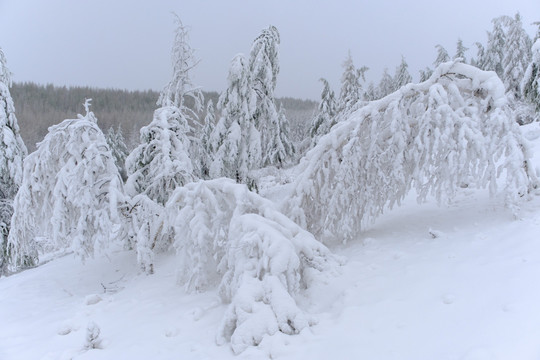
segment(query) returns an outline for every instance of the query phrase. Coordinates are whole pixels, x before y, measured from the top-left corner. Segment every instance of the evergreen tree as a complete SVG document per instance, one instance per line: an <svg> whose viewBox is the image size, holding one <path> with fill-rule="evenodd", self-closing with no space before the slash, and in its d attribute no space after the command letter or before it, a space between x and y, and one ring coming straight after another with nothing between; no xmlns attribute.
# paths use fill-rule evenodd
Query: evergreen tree
<svg viewBox="0 0 540 360"><path fill-rule="evenodd" d="M394 81L392 77L389 73L387 68L385 68L381 79L378 86L377 92L377 96L379 99L384 97L395 91L395 85Z"/></svg>
<svg viewBox="0 0 540 360"><path fill-rule="evenodd" d="M127 175L125 167L125 162L128 152L124 137L122 131L121 127L119 124L116 130L112 127L109 128L106 139L114 159L116 165L123 181L127 181Z"/></svg>
<svg viewBox="0 0 540 360"><path fill-rule="evenodd" d="M402 56L401 62L399 66L396 68L396 72L393 80L394 82L394 86L393 84L394 91L401 88L403 86L407 84L412 82L412 78L408 71L408 65L406 62L404 57Z"/></svg>
<svg viewBox="0 0 540 360"><path fill-rule="evenodd" d="M437 57L433 64L434 64L435 67L437 67L441 64L450 60L450 57L448 53L444 47L442 45L438 44L434 47L437 49Z"/></svg>
<svg viewBox="0 0 540 360"><path fill-rule="evenodd" d="M332 91L327 80L323 78L319 79L323 84L323 89L321 95L321 100L319 105L317 114L312 121L310 131L311 145L315 146L321 136L325 135L335 123L335 117L337 113L335 96L334 91Z"/></svg>
<svg viewBox="0 0 540 360"><path fill-rule="evenodd" d="M15 109L9 89L11 85L11 74L7 67L7 62L1 47L0 49L0 276L6 271L7 259L8 255L7 248L7 241L10 230L11 217L13 212L12 203L22 181L23 169L23 161L27 154L27 149L20 135L18 123L15 114Z"/></svg>
<svg viewBox="0 0 540 360"><path fill-rule="evenodd" d="M178 16L174 14L176 24L175 37L172 49L172 55L173 75L170 81L163 89L157 102L158 105L163 107L172 106L176 107L190 120L197 120L196 113L185 105L185 97L191 97L195 111L199 111L202 109L203 99L202 91L199 87L195 87L189 75L190 71L200 62L194 57L194 51L189 44L189 32L186 26L185 27Z"/></svg>
<svg viewBox="0 0 540 360"><path fill-rule="evenodd" d="M190 128L187 120L183 113L174 105L157 109L154 113L152 122L140 130L140 138L141 144L130 153L126 160L126 168L128 176L126 184L126 190L129 195L145 194L151 199L161 204L165 204L173 190L195 179L193 167L189 154L190 141L187 134Z"/></svg>
<svg viewBox="0 0 540 360"><path fill-rule="evenodd" d="M232 61L228 77L228 88L220 97L218 107L221 111L222 115L216 127L212 136L216 145L216 152L210 168L210 177L215 178L225 176L235 180L239 183L249 184L252 180L249 176L250 170L259 168L262 162L260 134L255 125L255 119L253 115L255 110L256 95L251 82L251 74L248 63L242 54L238 54Z"/></svg>
<svg viewBox="0 0 540 360"><path fill-rule="evenodd" d="M537 39L532 48L532 59L525 72L523 80L521 86L523 98L534 105L537 112L540 112L540 38Z"/></svg>
<svg viewBox="0 0 540 360"><path fill-rule="evenodd" d="M254 41L251 48L249 61L250 81L251 85L256 96L256 107L253 113L254 123L260 135L260 140L257 140L252 137L258 136L256 132L251 133L252 140L261 144L262 157L264 165L282 165L282 162L287 160L271 155L282 152L278 149L282 146L278 139L283 139L287 143L291 143L287 138L288 134L282 133L276 135L275 131L282 131L285 129L276 129L275 126L280 120L278 111L275 103L274 92L279 71L278 48L280 41L280 37L277 28L273 26L266 28L261 33ZM250 161L254 166L257 161ZM286 154L289 158L293 154ZM273 162L278 160L278 164Z"/></svg>
<svg viewBox="0 0 540 360"><path fill-rule="evenodd" d="M427 67L423 70L419 70L420 76L420 82L423 82L429 79L433 73L433 71L431 68Z"/></svg>
<svg viewBox="0 0 540 360"><path fill-rule="evenodd" d="M215 122L215 114L214 105L212 100L208 100L207 104L206 113L203 126L200 133L201 155L201 164L202 174L203 178L208 179L209 177L209 172L210 164L212 163L215 151L217 150L214 146L212 139L212 133L216 125Z"/></svg>
<svg viewBox="0 0 540 360"><path fill-rule="evenodd" d="M97 120L93 113L89 111L89 100L85 101L86 115L75 119L69 119L49 128L49 133L34 152L27 157L24 163L23 181L14 201L14 211L8 241L8 251L10 258L10 265L13 270L34 265L38 262L38 251L34 238L38 236L45 237L50 242L47 247L53 251L73 251L83 259L93 255L96 250L104 248L116 238L116 231L121 223L116 209L123 192L122 183L104 135L97 125Z"/></svg>
<svg viewBox="0 0 540 360"><path fill-rule="evenodd" d="M506 16L502 16L492 20L493 26L493 30L488 33L488 40L485 55L484 70L488 70L495 71L502 80L504 71L503 61L505 53L506 35L504 28L505 24L512 20Z"/></svg>
<svg viewBox="0 0 540 360"><path fill-rule="evenodd" d="M531 45L530 39L523 28L520 15L517 13L514 18L507 21L508 31L506 37L504 58L502 63L503 69L503 74L502 79L505 84L506 90L513 98L518 100L521 98L520 85L527 67L530 61L531 55L530 51Z"/></svg>
<svg viewBox="0 0 540 360"><path fill-rule="evenodd" d="M462 39L458 38L457 44L456 47L456 52L453 58L454 60L459 59L461 59L461 62L465 63L467 62L465 54L468 49L468 48L463 45L463 43Z"/></svg>
<svg viewBox="0 0 540 360"><path fill-rule="evenodd" d="M372 101L377 99L377 90L375 84L371 81L368 85L366 90L364 94L364 99L367 101Z"/></svg>
<svg viewBox="0 0 540 360"><path fill-rule="evenodd" d="M277 117L273 117L267 132L267 138L273 145L266 150L268 151L264 154L263 163L265 166L270 165L274 165L280 167L290 162L293 157L295 150L293 145L290 141L288 136L289 134L288 124L283 107L281 105Z"/></svg>
<svg viewBox="0 0 540 360"><path fill-rule="evenodd" d="M477 54L476 59L472 59L471 61L471 65L472 65L479 68L483 70L487 70L487 65L486 52L485 48L482 43L478 42L475 42L475 46L477 47Z"/></svg>
<svg viewBox="0 0 540 360"><path fill-rule="evenodd" d="M338 112L346 112L352 108L358 101L362 99L362 88L360 83L360 79L365 80L364 74L369 69L365 66L359 69L355 68L350 51L349 51L346 59L343 64L344 70L341 79L341 88L338 106Z"/></svg>

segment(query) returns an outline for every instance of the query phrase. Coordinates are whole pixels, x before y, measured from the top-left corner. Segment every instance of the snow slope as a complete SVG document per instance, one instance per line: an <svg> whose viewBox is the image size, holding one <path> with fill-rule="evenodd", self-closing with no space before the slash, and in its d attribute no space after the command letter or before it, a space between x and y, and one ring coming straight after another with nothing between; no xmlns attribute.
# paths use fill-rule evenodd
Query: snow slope
<svg viewBox="0 0 540 360"><path fill-rule="evenodd" d="M0 280L0 360L50 359L250 359L255 358L306 359L348 359L475 360L540 359L540 290L538 286L540 273L540 195L523 204L519 219L514 219L501 197L490 198L486 191L462 189L452 203L439 207L434 201L418 206L413 194L406 198L404 205L383 216L357 240L331 250L349 259L340 276L322 278L297 300L300 306L318 318L318 324L293 336L278 334L267 338L256 348L249 348L238 356L234 356L228 345L215 346L217 327L227 309L214 291L188 295L176 283L174 257L163 256L156 259L155 275L140 274L134 253L117 248L109 257L96 257L82 265L76 257L69 255ZM534 164L538 170L540 163L540 124L533 124L521 128L534 145ZM93 321L101 330L99 349L85 349L87 327Z"/></svg>

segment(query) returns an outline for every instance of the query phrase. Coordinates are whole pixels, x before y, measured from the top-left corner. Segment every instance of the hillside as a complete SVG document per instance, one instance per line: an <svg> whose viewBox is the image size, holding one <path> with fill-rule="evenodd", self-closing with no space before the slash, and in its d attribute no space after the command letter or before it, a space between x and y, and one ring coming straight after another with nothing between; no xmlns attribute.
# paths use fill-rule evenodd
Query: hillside
<svg viewBox="0 0 540 360"><path fill-rule="evenodd" d="M92 109L98 118L100 127L106 132L109 127L121 126L129 148L133 148L139 141L139 129L150 122L160 93L152 90L140 91L133 91L113 89L103 89L84 87L62 87L51 85L40 85L33 83L14 83L10 90L16 109L16 113L22 136L29 150L33 151L37 142L41 141L47 132L48 127L69 118L75 118L77 114L83 112L82 104L86 98L92 98ZM291 128L291 132L295 141L299 141L304 138L313 114L317 107L317 103L313 101L289 98L276 99L278 104L283 103ZM218 92L204 92L205 101L211 100L216 104L219 96ZM205 118L202 112L199 118Z"/></svg>

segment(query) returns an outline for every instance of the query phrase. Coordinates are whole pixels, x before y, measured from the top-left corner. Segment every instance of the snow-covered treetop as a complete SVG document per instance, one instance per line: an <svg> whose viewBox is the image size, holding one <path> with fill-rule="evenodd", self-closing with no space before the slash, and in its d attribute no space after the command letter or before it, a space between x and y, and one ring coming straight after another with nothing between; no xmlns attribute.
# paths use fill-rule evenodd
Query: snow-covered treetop
<svg viewBox="0 0 540 360"><path fill-rule="evenodd" d="M447 51L446 50L442 45L438 44L435 46L437 50L437 57L433 64L434 64L435 67L439 66L441 64L450 60L450 57Z"/></svg>
<svg viewBox="0 0 540 360"><path fill-rule="evenodd" d="M286 212L313 233L326 241L335 240L338 235L344 240L355 237L363 226L369 223L386 209L401 201L412 187L416 189L420 202L430 194L439 199L453 196L461 184L479 187L489 186L492 193L496 192L498 175L506 174L505 192L510 206L531 187L538 184L528 162L528 154L517 125L514 121L506 99L504 86L494 72L486 72L465 64L449 62L440 65L428 81L418 84L409 84L385 98L370 103L352 114L349 119L340 123L313 148L300 163L290 206Z"/></svg>
<svg viewBox="0 0 540 360"><path fill-rule="evenodd" d="M200 62L194 57L194 51L189 44L189 31L187 27L183 25L178 15L173 13L177 27L175 33L175 37L172 49L172 56L173 74L172 78L162 91L158 100L157 104L164 107L169 106L174 106L178 108L189 117L193 117L193 111L184 106L184 98L189 95L194 101L194 110L199 111L202 109L203 97L200 87L195 87L189 75L190 71Z"/></svg>
<svg viewBox="0 0 540 360"><path fill-rule="evenodd" d="M262 30L260 35L254 41L251 48L249 61L250 69L253 79L253 86L259 97L269 97L273 98L273 93L277 80L277 76L279 72L279 51L278 47L280 42L280 36L276 26L270 26L266 29Z"/></svg>

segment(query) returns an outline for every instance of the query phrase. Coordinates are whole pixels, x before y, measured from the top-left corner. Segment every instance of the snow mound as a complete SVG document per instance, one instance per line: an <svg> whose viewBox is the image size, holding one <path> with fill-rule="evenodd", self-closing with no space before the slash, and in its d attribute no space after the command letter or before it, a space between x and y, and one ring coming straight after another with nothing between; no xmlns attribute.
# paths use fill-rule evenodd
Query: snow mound
<svg viewBox="0 0 540 360"><path fill-rule="evenodd" d="M175 191L166 205L169 223L174 230L174 246L179 257L178 280L189 291L203 291L213 286L218 286L222 300L230 303L219 329L217 341L220 345L230 340L234 353L240 353L250 346L259 344L265 336L274 334L278 331L288 334L296 334L313 323L313 319L299 308L294 297L302 289L308 287L314 274L335 269L341 261L311 235L275 209L272 203L231 180L221 179L191 183Z"/></svg>
<svg viewBox="0 0 540 360"><path fill-rule="evenodd" d="M435 196L439 202L443 198L452 198L460 187L489 188L492 195L497 191L497 178L504 174L506 178L504 189L509 207L515 212L519 198L539 183L530 168L528 150L508 105L502 82L494 72L486 72L462 63L450 62L439 65L430 79L420 84L409 84L385 98L372 102L356 111L346 120L333 127L330 133L322 137L316 147L312 149L300 163L292 197L285 210L298 223L325 242L351 239L385 210L399 204L412 188L416 190L419 202L425 201L428 195Z"/></svg>

